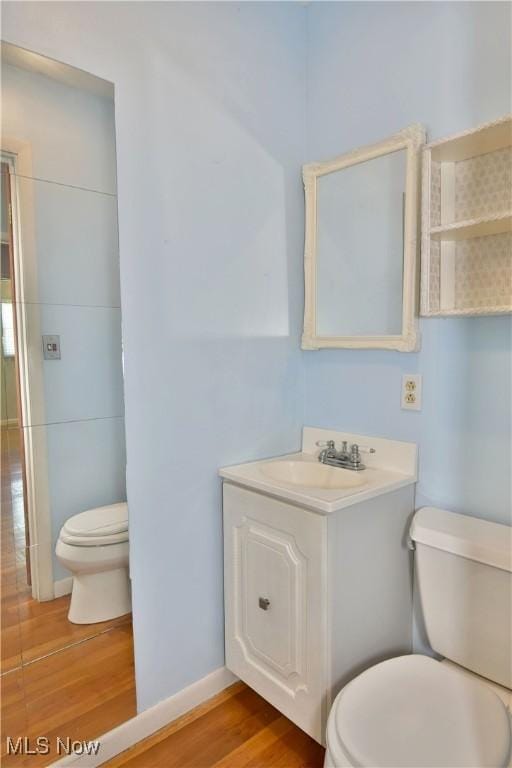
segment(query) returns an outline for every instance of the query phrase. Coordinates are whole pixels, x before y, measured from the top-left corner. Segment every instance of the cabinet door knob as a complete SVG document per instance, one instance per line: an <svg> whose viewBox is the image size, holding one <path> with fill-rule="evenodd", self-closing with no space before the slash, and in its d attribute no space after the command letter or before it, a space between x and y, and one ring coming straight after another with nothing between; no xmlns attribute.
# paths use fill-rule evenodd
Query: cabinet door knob
<svg viewBox="0 0 512 768"><path fill-rule="evenodd" d="M260 597L259 598L259 607L263 610L267 611L270 605L270 600L266 598Z"/></svg>

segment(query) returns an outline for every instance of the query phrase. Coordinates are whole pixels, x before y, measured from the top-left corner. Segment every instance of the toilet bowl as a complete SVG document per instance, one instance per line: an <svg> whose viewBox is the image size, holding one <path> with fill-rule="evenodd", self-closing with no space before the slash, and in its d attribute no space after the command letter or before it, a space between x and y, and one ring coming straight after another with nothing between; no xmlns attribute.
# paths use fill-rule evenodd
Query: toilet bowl
<svg viewBox="0 0 512 768"><path fill-rule="evenodd" d="M346 685L337 696L330 713L327 727L325 768L343 768L385 766L396 768L460 768L505 767L510 765L512 739L510 713L506 705L506 697L511 692L501 687L502 697L479 677L422 655L411 655L394 658L371 667Z"/></svg>
<svg viewBox="0 0 512 768"><path fill-rule="evenodd" d="M101 622L121 616L131 611L131 597L128 567L129 548L128 535L128 505L124 502L87 510L69 518L61 529L56 547L56 556L60 563L73 574L72 594L68 618L71 623L84 624Z"/></svg>
<svg viewBox="0 0 512 768"><path fill-rule="evenodd" d="M511 719L512 673L510 662L512 647L512 531L510 527L434 508L423 508L415 514L410 531L411 545L415 550L415 566L420 606L430 646L443 660L416 654L389 659L367 669L342 688L334 701L327 723L325 768L342 768L384 766L395 768L455 768L512 767L512 723Z"/></svg>

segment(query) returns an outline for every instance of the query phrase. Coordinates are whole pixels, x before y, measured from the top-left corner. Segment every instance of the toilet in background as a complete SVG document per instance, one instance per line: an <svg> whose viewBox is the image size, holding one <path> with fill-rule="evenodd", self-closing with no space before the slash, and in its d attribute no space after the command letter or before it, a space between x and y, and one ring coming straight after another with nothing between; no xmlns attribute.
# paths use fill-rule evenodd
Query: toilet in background
<svg viewBox="0 0 512 768"><path fill-rule="evenodd" d="M56 547L56 556L60 563L73 574L73 583L71 600L68 618L72 623L85 624L101 622L121 616L131 611L131 597L128 564L129 551L128 530L128 510L126 502L122 502L85 511L69 518L61 529Z"/></svg>
<svg viewBox="0 0 512 768"><path fill-rule="evenodd" d="M396 768L461 768L510 765L512 745L511 723L512 671L512 528L434 508L423 508L415 514L409 533L415 547L415 570L426 631L433 650L445 658L441 661L417 654L390 659L368 669L345 686L336 697L328 719L325 768L385 766Z"/></svg>

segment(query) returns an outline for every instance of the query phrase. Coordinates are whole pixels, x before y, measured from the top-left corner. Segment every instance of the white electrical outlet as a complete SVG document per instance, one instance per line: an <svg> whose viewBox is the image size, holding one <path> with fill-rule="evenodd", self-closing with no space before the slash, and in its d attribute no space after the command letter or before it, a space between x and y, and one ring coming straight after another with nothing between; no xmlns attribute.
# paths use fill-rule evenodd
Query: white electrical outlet
<svg viewBox="0 0 512 768"><path fill-rule="evenodd" d="M412 410L421 410L422 392L422 378L420 374L404 374L402 378L401 405L401 409Z"/></svg>

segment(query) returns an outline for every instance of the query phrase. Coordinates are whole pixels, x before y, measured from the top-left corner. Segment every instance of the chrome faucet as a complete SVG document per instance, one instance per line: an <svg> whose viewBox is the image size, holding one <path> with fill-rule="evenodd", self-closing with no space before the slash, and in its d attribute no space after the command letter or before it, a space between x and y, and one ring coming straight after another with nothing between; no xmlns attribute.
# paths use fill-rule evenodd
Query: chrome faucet
<svg viewBox="0 0 512 768"><path fill-rule="evenodd" d="M322 448L318 456L319 462L327 465L349 469L355 471L360 471L365 469L366 465L362 463L361 457L361 453L375 453L376 449L362 447L355 443L351 445L349 450L347 441L343 441L340 451L336 450L335 442L332 439L325 442L317 442L317 446Z"/></svg>

